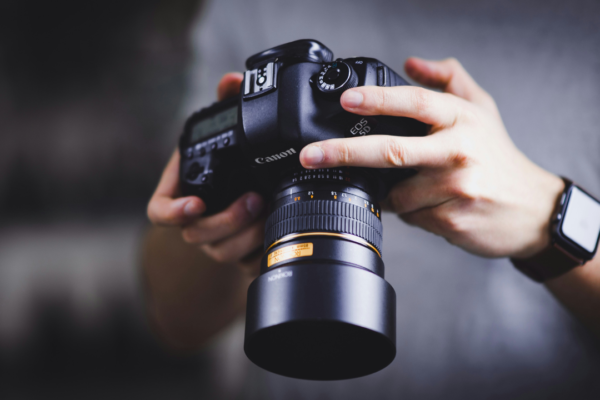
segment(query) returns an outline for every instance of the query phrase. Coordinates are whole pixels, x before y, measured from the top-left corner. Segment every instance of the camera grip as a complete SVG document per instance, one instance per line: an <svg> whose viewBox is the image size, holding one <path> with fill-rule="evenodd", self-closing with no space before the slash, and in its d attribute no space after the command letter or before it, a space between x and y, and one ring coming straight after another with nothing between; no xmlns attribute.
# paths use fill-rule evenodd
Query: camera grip
<svg viewBox="0 0 600 400"><path fill-rule="evenodd" d="M255 178L243 160L240 148L238 146L206 155L205 160L200 162L197 157L187 160L182 156L180 167L180 183L182 196L196 196L202 199L206 206L205 216L213 215L225 209L246 192L258 189ZM203 173L198 174L198 167L193 167L203 161L203 166L199 167Z"/></svg>

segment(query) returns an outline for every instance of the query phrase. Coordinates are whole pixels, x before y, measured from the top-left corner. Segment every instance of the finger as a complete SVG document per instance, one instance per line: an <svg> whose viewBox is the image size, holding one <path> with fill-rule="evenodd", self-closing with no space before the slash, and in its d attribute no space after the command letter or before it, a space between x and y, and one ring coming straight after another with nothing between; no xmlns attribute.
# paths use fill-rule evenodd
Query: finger
<svg viewBox="0 0 600 400"><path fill-rule="evenodd" d="M440 205L433 207L421 209L413 212L400 215L400 218L407 223L421 228L437 235L442 236L451 241L467 232L467 221L458 217L465 214L456 210L451 200Z"/></svg>
<svg viewBox="0 0 600 400"><path fill-rule="evenodd" d="M228 73L223 76L220 81L217 88L217 95L219 101L236 95L239 93L241 84L243 80L243 74L235 72L231 73Z"/></svg>
<svg viewBox="0 0 600 400"><path fill-rule="evenodd" d="M426 137L400 137L381 135L341 139L333 139L314 143L307 146L300 152L300 160L303 166L308 169L347 166L379 168L412 167L439 167L451 165L458 163L464 158L460 152L455 150L455 144L447 139L447 135L440 134Z"/></svg>
<svg viewBox="0 0 600 400"><path fill-rule="evenodd" d="M179 194L179 152L176 150L171 157L162 175L159 183L147 207L147 215L151 222L158 225L182 225L188 223L202 214L206 208L204 202L200 199L193 196L180 198L176 198Z"/></svg>
<svg viewBox="0 0 600 400"><path fill-rule="evenodd" d="M442 204L457 196L456 190L453 185L449 183L447 178L438 176L441 174L447 174L447 169L437 169L435 170L425 170L410 178L400 182L393 187L388 195L387 199L393 211L399 214L404 214L413 212L418 210L437 206Z"/></svg>
<svg viewBox="0 0 600 400"><path fill-rule="evenodd" d="M262 246L264 238L264 227L265 221L262 219L253 223L242 231L226 239L213 244L207 244L202 246L202 250L210 257L219 262L225 263L238 262L251 253L257 248Z"/></svg>
<svg viewBox="0 0 600 400"><path fill-rule="evenodd" d="M217 242L227 238L237 233L247 226L259 216L264 207L264 203L260 195L253 193L248 193L237 200L233 203L225 210L215 215L199 219L183 228L182 233L184 240L189 243L200 244L208 244Z"/></svg>
<svg viewBox="0 0 600 400"><path fill-rule="evenodd" d="M408 75L416 81L427 86L437 88L472 102L486 105L493 101L487 92L481 88L465 69L458 60L451 58L439 61L433 61L412 57L405 62L405 69Z"/></svg>
<svg viewBox="0 0 600 400"><path fill-rule="evenodd" d="M397 116L413 118L428 124L440 127L448 127L454 125L461 111L462 103L454 96L414 86L381 87L373 86L364 86L347 90L342 94L341 101L343 108L350 112L361 115L382 115Z"/></svg>
<svg viewBox="0 0 600 400"><path fill-rule="evenodd" d="M435 234L441 236L446 232L440 227L433 211L435 207L433 208L428 208L417 210L412 212L399 215L402 220L406 223L410 225L419 227L427 231Z"/></svg>

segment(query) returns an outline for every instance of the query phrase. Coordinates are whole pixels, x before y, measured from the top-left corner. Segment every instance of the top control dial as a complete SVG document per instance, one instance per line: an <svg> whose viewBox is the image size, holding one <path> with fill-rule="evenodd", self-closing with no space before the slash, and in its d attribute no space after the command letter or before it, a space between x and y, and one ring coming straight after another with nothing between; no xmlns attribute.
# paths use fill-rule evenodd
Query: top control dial
<svg viewBox="0 0 600 400"><path fill-rule="evenodd" d="M346 63L342 61L337 61L325 64L324 64L316 79L315 85L319 91L329 94L340 94L346 90L357 86L358 82L358 77L355 71Z"/></svg>

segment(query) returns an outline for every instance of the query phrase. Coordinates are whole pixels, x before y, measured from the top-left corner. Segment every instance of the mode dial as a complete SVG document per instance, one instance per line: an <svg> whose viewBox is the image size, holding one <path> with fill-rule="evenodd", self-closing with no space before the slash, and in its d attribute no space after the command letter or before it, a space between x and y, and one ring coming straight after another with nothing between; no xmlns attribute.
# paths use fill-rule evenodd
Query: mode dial
<svg viewBox="0 0 600 400"><path fill-rule="evenodd" d="M325 64L317 76L313 81L318 90L327 94L340 94L346 90L358 86L358 77L355 71L346 63L342 61L337 61Z"/></svg>

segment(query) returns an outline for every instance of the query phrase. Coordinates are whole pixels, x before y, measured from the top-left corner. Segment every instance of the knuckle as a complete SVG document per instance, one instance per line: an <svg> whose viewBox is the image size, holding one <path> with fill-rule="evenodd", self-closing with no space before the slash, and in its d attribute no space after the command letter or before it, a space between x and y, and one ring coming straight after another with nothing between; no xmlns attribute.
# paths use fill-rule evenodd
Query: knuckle
<svg viewBox="0 0 600 400"><path fill-rule="evenodd" d="M472 201L480 199L482 197L481 188L477 179L471 174L459 180L458 184L459 196L464 200L468 200Z"/></svg>
<svg viewBox="0 0 600 400"><path fill-rule="evenodd" d="M469 155L464 151L463 150L459 150L454 152L449 155L450 159L450 165L451 165L457 168L463 168L470 164L471 159Z"/></svg>
<svg viewBox="0 0 600 400"><path fill-rule="evenodd" d="M457 201L463 211L468 210L483 204L486 203L488 198L485 191L486 189L482 186L481 181L471 174L458 178L450 187L449 192L450 196Z"/></svg>
<svg viewBox="0 0 600 400"><path fill-rule="evenodd" d="M352 149L348 143L344 140L340 140L338 145L336 149L336 151L337 161L343 164L350 164L354 158Z"/></svg>
<svg viewBox="0 0 600 400"><path fill-rule="evenodd" d="M383 148L384 153L383 157L387 164L393 167L400 167L406 165L407 159L407 152L405 147L398 141L394 137L386 136Z"/></svg>
<svg viewBox="0 0 600 400"><path fill-rule="evenodd" d="M467 137L463 135L457 135L453 140L449 147L448 160L450 165L457 168L462 168L467 166L471 164L473 159L473 144L471 140Z"/></svg>
<svg viewBox="0 0 600 400"><path fill-rule="evenodd" d="M197 242L197 236L195 230L190 227L186 227L188 228L183 228L181 232L183 241L188 244L196 244Z"/></svg>
<svg viewBox="0 0 600 400"><path fill-rule="evenodd" d="M456 58L452 57L451 57L444 60L445 62L451 69L456 70L463 69L463 67L461 63Z"/></svg>
<svg viewBox="0 0 600 400"><path fill-rule="evenodd" d="M460 217L459 214L451 211L446 207L436 207L433 211L433 215L438 227L441 232L457 234L465 231L464 219Z"/></svg>
<svg viewBox="0 0 600 400"><path fill-rule="evenodd" d="M392 103L391 98L392 96L390 92L384 88L377 88L379 89L373 92L375 93L374 100L374 111L378 114L385 113L386 111Z"/></svg>
<svg viewBox="0 0 600 400"><path fill-rule="evenodd" d="M227 231L232 232L239 230L242 225L244 218L244 212L239 209L242 207L237 207L236 210L226 211L223 216L222 220L222 224L223 224Z"/></svg>
<svg viewBox="0 0 600 400"><path fill-rule="evenodd" d="M413 99L412 99L417 115L422 115L428 110L430 103L430 96L429 92L425 89L421 88L416 88L413 92Z"/></svg>
<svg viewBox="0 0 600 400"><path fill-rule="evenodd" d="M385 101L384 96L385 98L385 92L380 89L375 91L374 92L374 97L373 95L374 105L374 109L378 112L379 112L383 109Z"/></svg>
<svg viewBox="0 0 600 400"><path fill-rule="evenodd" d="M483 107L492 112L495 114L499 115L498 107L494 98L486 91L482 90L481 99L481 103Z"/></svg>

